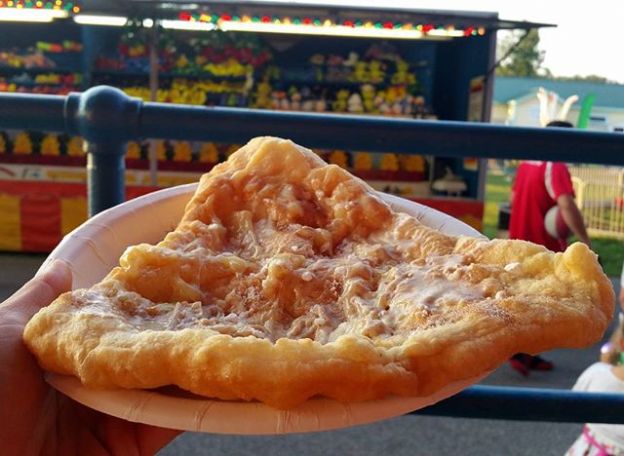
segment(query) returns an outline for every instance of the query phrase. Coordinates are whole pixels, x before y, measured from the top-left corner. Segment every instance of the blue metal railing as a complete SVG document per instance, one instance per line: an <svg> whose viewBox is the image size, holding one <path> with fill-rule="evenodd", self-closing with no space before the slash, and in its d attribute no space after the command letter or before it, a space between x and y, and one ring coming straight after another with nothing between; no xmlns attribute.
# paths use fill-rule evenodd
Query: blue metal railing
<svg viewBox="0 0 624 456"><path fill-rule="evenodd" d="M445 156L524 159L541 159L545 157L557 161L624 165L624 135L559 129L512 128L487 124L440 121L422 121L361 116L262 111L245 109L197 107L143 102L111 87L102 86L90 89L81 94L71 94L66 97L4 94L0 99L0 128L16 128L81 135L88 142L88 194L90 215L124 201L124 155L126 142L143 138L177 139L240 143L257 136L268 135L287 137L308 147L337 148L375 152L415 153Z"/></svg>
<svg viewBox="0 0 624 456"><path fill-rule="evenodd" d="M583 392L553 389L492 386L477 385L467 388L454 396L431 406L412 413L427 415L527 421L570 422L582 423L587 422L624 424L622 412L624 405L624 394Z"/></svg>
<svg viewBox="0 0 624 456"><path fill-rule="evenodd" d="M387 151L462 157L532 159L547 159L556 161L624 165L624 135L560 129L519 128L460 122L424 121L357 116L260 111L244 109L195 107L142 102L110 87L95 87L81 94L71 94L67 97L2 94L0 98L0 128L37 130L83 136L87 144L89 213L93 214L122 202L124 198L124 155L127 141L145 138L178 139L241 143L255 136L270 135L287 137L308 147L348 149L375 152ZM481 386L473 386L453 397L418 412L423 414L536 421L623 423L624 395L577 392L558 390Z"/></svg>

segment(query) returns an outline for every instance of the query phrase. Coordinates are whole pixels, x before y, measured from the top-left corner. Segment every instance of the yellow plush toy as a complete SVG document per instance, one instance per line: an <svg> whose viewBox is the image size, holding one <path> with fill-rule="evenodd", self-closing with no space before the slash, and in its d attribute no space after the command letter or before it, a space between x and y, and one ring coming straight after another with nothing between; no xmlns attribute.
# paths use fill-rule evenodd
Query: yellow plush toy
<svg viewBox="0 0 624 456"><path fill-rule="evenodd" d="M141 150L140 145L138 142L132 141L127 144L126 158L133 159L140 159L141 154Z"/></svg>
<svg viewBox="0 0 624 456"><path fill-rule="evenodd" d="M335 150L330 153L329 158L329 163L337 165L343 168L347 168L348 166L348 157L346 152L341 150Z"/></svg>
<svg viewBox="0 0 624 456"><path fill-rule="evenodd" d="M367 82L370 80L370 76L367 63L362 61L359 61L355 64L353 73L350 79L355 82Z"/></svg>
<svg viewBox="0 0 624 456"><path fill-rule="evenodd" d="M385 72L380 61L374 60L369 63L369 82L376 84L382 83L385 79Z"/></svg>
<svg viewBox="0 0 624 456"><path fill-rule="evenodd" d="M365 112L371 113L376 111L375 104L375 87L371 84L363 84L360 90L362 95L363 104Z"/></svg>
<svg viewBox="0 0 624 456"><path fill-rule="evenodd" d="M373 162L371 153L361 152L357 152L354 157L354 170L368 170L372 169Z"/></svg>
<svg viewBox="0 0 624 456"><path fill-rule="evenodd" d="M84 154L83 147L83 141L81 137L75 136L68 141L67 148L67 156L80 156Z"/></svg>
<svg viewBox="0 0 624 456"><path fill-rule="evenodd" d="M174 161L183 162L190 162L192 158L192 148L190 142L186 141L176 141L174 145L173 152L174 150L173 159Z"/></svg>
<svg viewBox="0 0 624 456"><path fill-rule="evenodd" d="M411 172L425 172L425 160L422 156L418 155L401 155L400 160L401 168L406 171Z"/></svg>
<svg viewBox="0 0 624 456"><path fill-rule="evenodd" d="M146 51L146 46L143 44L135 44L128 49L128 55L131 57L140 57L146 55L147 49Z"/></svg>
<svg viewBox="0 0 624 456"><path fill-rule="evenodd" d="M380 166L381 170L390 171L399 171L399 161L397 155L393 153L386 153L382 155Z"/></svg>
<svg viewBox="0 0 624 456"><path fill-rule="evenodd" d="M60 156L60 144L57 135L52 134L48 134L42 139L40 147L40 151L41 155L52 156Z"/></svg>
<svg viewBox="0 0 624 456"><path fill-rule="evenodd" d="M16 135L14 142L13 149L13 153L16 154L25 155L32 154L32 142L30 137L27 132L21 132Z"/></svg>
<svg viewBox="0 0 624 456"><path fill-rule="evenodd" d="M256 99L254 107L260 109L270 109L272 105L271 94L271 86L267 81L263 81L258 84L256 92Z"/></svg>
<svg viewBox="0 0 624 456"><path fill-rule="evenodd" d="M332 108L334 112L346 112L348 105L348 99L350 94L348 90L344 89L340 89L336 95L336 100L332 104Z"/></svg>
<svg viewBox="0 0 624 456"><path fill-rule="evenodd" d="M199 156L199 161L203 163L217 163L219 160L219 155L218 150L215 144L211 142L207 143L203 143L200 149Z"/></svg>
<svg viewBox="0 0 624 456"><path fill-rule="evenodd" d="M409 72L409 64L403 60L398 60L396 63L396 72L392 75L391 82L393 84L403 84L410 85L415 83L416 79L415 75Z"/></svg>
<svg viewBox="0 0 624 456"><path fill-rule="evenodd" d="M186 68L189 64L189 60L185 54L183 54L176 60L175 65L176 69L182 69Z"/></svg>
<svg viewBox="0 0 624 456"><path fill-rule="evenodd" d="M156 150L157 160L160 161L167 161L166 149L165 142L161 140L157 140L159 141L156 141Z"/></svg>
<svg viewBox="0 0 624 456"><path fill-rule="evenodd" d="M229 145L226 151L226 156L228 157L242 147L241 145L237 144L233 144Z"/></svg>
<svg viewBox="0 0 624 456"><path fill-rule="evenodd" d="M253 72L253 67L250 65L244 65L232 58L230 58L224 62L220 63L208 63L203 67L204 71L211 73L216 76L220 76L229 77L227 76L236 77L244 76L247 74Z"/></svg>
<svg viewBox="0 0 624 456"><path fill-rule="evenodd" d="M398 86L391 86L386 90L385 97L385 101L389 104L387 105L391 106L396 102L399 100L400 94L400 90Z"/></svg>

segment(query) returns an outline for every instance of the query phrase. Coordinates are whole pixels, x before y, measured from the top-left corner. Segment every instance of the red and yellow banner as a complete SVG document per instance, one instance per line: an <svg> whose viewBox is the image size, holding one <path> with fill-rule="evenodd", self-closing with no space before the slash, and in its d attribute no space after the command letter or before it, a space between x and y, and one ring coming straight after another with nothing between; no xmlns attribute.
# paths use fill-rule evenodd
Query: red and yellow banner
<svg viewBox="0 0 624 456"><path fill-rule="evenodd" d="M79 183L45 182L13 180L0 180L0 250L9 251L50 252L64 236L87 219L86 185ZM449 214L480 230L482 226L483 204L477 200L459 199L414 199L420 203ZM127 186L126 198L131 199L156 190L156 187L142 186Z"/></svg>
<svg viewBox="0 0 624 456"><path fill-rule="evenodd" d="M85 184L71 183L45 182L8 180L0 180L0 250L9 251L48 252L52 250L64 236L82 223L87 219L87 209L86 188ZM130 199L154 191L155 187L140 186L127 188L126 197Z"/></svg>

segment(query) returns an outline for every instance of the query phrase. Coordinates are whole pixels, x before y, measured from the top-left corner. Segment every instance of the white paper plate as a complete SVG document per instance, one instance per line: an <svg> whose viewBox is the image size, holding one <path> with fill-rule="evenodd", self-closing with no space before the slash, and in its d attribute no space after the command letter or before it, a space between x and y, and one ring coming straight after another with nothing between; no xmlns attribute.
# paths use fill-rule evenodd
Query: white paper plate
<svg viewBox="0 0 624 456"><path fill-rule="evenodd" d="M468 380L454 383L427 397L400 397L394 396L380 400L352 403L342 403L331 399L313 398L291 410L278 410L257 402L231 402L142 390L94 390L83 387L76 377L47 374L46 379L54 388L75 400L89 407L126 420L187 431L245 435L268 435L325 431L370 423L399 416L428 406L453 395L484 378L487 374Z"/></svg>
<svg viewBox="0 0 624 456"><path fill-rule="evenodd" d="M71 398L92 408L127 420L182 430L230 434L277 434L328 430L368 423L401 415L427 406L446 398L479 381L488 374L452 384L428 397L391 397L381 400L347 404L325 398L314 398L296 408L287 411L277 410L258 402L240 402L213 400L167 390L101 390L85 388L75 377L47 374L46 378L51 385ZM127 246L143 242L156 243L176 226L183 213L185 205L196 189L196 183L158 191L130 201L100 213L66 236L45 261L44 265L55 259L64 259L72 269L74 289L88 287L99 281L115 266ZM389 195L381 195L394 209L415 215L425 224L452 235L482 236L479 232L450 216L416 203Z"/></svg>

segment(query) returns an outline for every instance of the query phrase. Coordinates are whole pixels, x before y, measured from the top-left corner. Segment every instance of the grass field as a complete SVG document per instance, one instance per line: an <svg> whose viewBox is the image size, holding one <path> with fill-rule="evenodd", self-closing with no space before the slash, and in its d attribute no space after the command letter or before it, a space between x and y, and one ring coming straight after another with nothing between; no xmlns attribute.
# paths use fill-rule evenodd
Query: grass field
<svg viewBox="0 0 624 456"><path fill-rule="evenodd" d="M511 182L508 176L488 173L486 184L486 189L484 213L484 234L491 238L496 236L497 231L499 203L509 203ZM598 255L605 271L611 277L619 276L621 272L624 259L624 242L615 239L601 238L592 238L592 248Z"/></svg>

